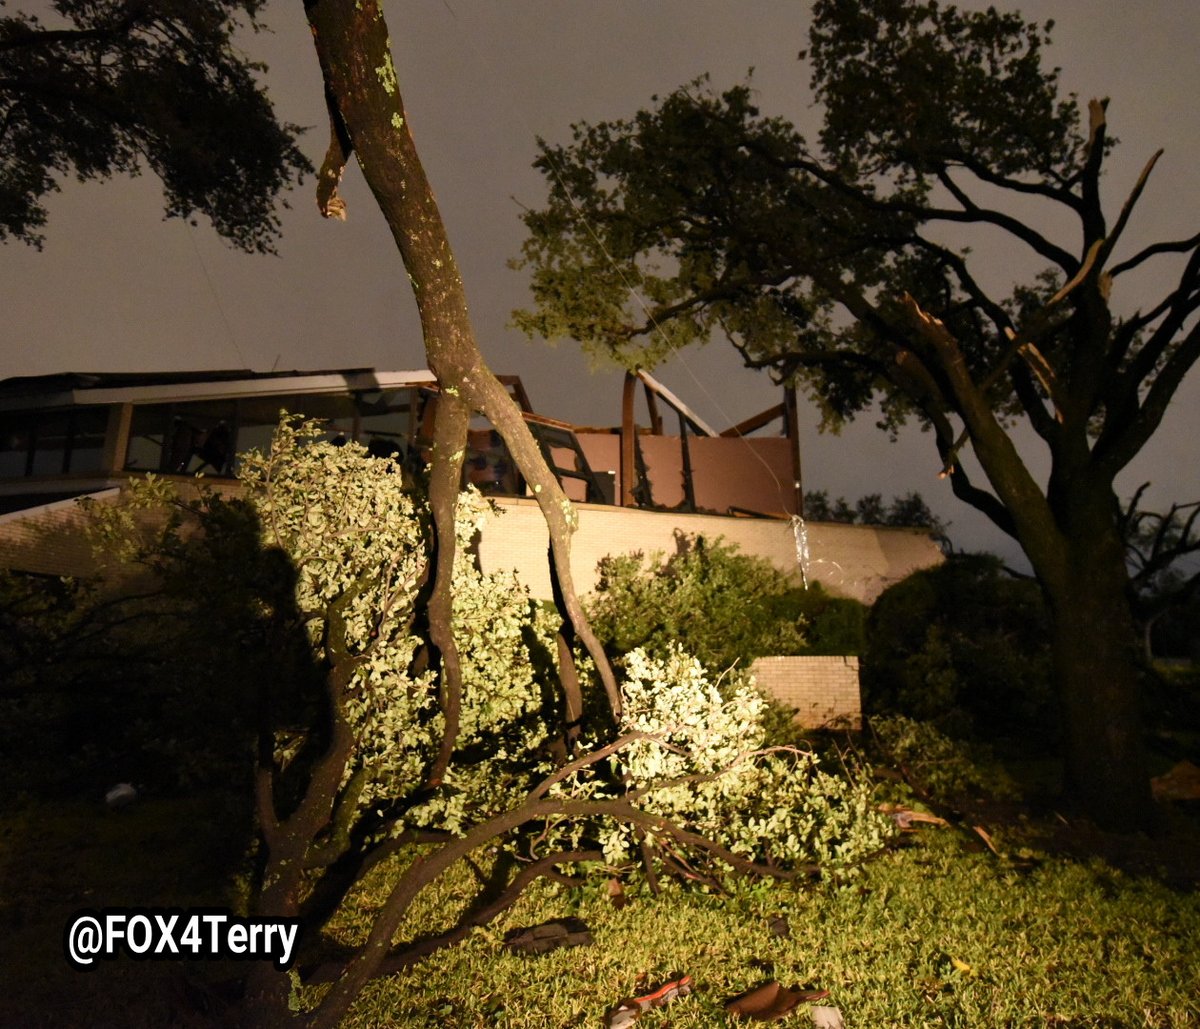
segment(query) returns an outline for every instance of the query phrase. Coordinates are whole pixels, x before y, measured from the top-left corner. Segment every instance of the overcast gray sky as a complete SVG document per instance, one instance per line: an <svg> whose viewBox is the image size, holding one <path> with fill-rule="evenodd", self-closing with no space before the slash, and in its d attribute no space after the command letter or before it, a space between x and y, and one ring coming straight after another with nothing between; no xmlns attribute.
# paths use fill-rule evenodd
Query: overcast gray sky
<svg viewBox="0 0 1200 1029"><path fill-rule="evenodd" d="M735 3L704 0L391 0L384 4L409 117L461 264L479 337L494 371L521 375L539 412L577 422L609 425L619 420L620 376L593 372L574 348L533 343L506 327L511 310L528 302L523 276L505 267L521 246L520 205L538 206L545 192L532 164L535 136L565 141L572 121L623 117L706 71L718 87L743 79L751 65L763 112L785 115L811 136L819 123L797 54L806 44L808 3L771 0ZM423 367L423 352L408 283L381 219L353 168L344 184L350 219L344 224L321 220L311 199L311 180L291 196L278 257L248 256L229 249L210 229L162 219L160 187L152 177L99 184L68 183L51 201L46 247L41 253L21 245L0 246L0 377L68 371L172 370L209 368L298 369L367 366L393 370ZM1064 86L1082 97L1110 96L1109 126L1122 142L1107 174L1108 201L1115 211L1153 150L1166 148L1124 244L1128 251L1151 239L1181 237L1200 229L1200 128L1198 124L1200 7L1194 0L1038 0L1017 5L1029 18L1056 20L1051 59L1063 69ZM894 446L865 419L839 437L817 436L815 412L804 425L805 486L848 496L918 490L950 521L958 544L1014 552L936 478L939 465L930 440L914 430ZM245 37L245 49L269 65L267 85L281 118L313 127L303 146L316 164L326 144L320 79L300 4L275 0L265 12L272 33ZM711 422L722 428L778 401L764 375L740 368L731 348L714 342L656 373ZM1151 479L1155 504L1200 499L1200 386L1194 373L1155 440L1120 483L1124 493ZM1114 299L1129 311L1146 301L1155 283L1141 282ZM994 281L1005 283L1013 271L1011 255L996 250ZM44 0L14 1L12 9L45 10ZM981 237L974 250L984 256L995 242Z"/></svg>

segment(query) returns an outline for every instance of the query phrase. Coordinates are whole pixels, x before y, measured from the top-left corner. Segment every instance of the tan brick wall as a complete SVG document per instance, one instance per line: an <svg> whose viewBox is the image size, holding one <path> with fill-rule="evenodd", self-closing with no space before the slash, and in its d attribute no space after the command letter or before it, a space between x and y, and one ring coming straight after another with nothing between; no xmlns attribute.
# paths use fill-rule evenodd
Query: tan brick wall
<svg viewBox="0 0 1200 1029"><path fill-rule="evenodd" d="M676 549L676 533L722 537L745 553L760 556L799 580L796 537L788 521L634 510L578 504L579 530L573 538L572 573L578 593L585 594L595 588L598 562L607 555L636 552L669 554ZM807 523L808 577L834 592L870 603L888 586L916 570L939 563L943 556L927 535L915 530ZM75 501L67 500L29 511L0 516L0 566L48 574L83 575L95 569L94 556L79 530L82 516ZM539 600L551 598L547 558L548 534L535 501L523 499L498 500L501 514L485 526L478 549L484 571L513 570ZM98 495L108 502L117 496L115 488ZM195 486L189 479L179 481L184 492ZM222 483L223 490L237 487Z"/></svg>
<svg viewBox="0 0 1200 1029"><path fill-rule="evenodd" d="M594 588L598 563L604 556L641 551L671 553L676 550L675 532L724 538L745 553L766 558L782 570L799 578L796 538L789 521L622 509L592 505L576 505L580 525L572 541L572 575L578 592L585 594ZM870 603L888 586L914 571L940 563L944 557L928 535L918 530L815 523L807 523L808 577L836 593ZM551 595L547 558L548 534L534 500L500 499L501 516L484 527L478 550L484 571L514 570L537 598L548 599Z"/></svg>
<svg viewBox="0 0 1200 1029"><path fill-rule="evenodd" d="M859 729L862 723L858 658L854 656L819 656L815 657L768 657L756 659L750 667L760 689L770 696L797 711L796 720L807 728L833 726Z"/></svg>
<svg viewBox="0 0 1200 1029"><path fill-rule="evenodd" d="M30 512L16 512L0 516L0 569L11 569L50 575L82 577L96 570L96 558L82 531L84 515L74 498L45 505ZM120 492L116 487L90 494L102 503L114 502Z"/></svg>
<svg viewBox="0 0 1200 1029"><path fill-rule="evenodd" d="M0 515L0 568L58 576L82 577L95 573L103 562L103 555L96 554L82 530L86 516L74 498L48 504L29 510ZM120 486L114 486L87 494L101 503L115 503L120 495ZM182 477L176 480L181 496L185 499L195 495L198 488L196 480ZM206 486L226 495L236 493L239 488L237 484L227 482L216 484L209 482ZM106 574L116 571L110 564L104 568Z"/></svg>

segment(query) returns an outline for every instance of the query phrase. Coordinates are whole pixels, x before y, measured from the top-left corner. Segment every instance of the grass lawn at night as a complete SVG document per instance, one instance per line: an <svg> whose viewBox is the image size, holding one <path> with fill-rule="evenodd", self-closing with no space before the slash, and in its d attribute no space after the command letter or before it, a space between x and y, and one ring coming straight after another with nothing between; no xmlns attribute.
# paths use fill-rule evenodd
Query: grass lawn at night
<svg viewBox="0 0 1200 1029"><path fill-rule="evenodd" d="M602 888L546 885L530 893L497 922L408 972L378 981L363 993L347 1026L600 1026L604 1011L645 984L655 985L678 971L693 976L694 993L640 1019L641 1027L734 1025L722 1001L767 980L826 990L850 1029L885 1026L1200 1027L1200 893L1168 887L1152 875L1130 876L1097 859L1050 858L1023 847L1016 830L995 832L999 858L961 826L922 828L867 865L846 884L816 883L798 889L746 884L732 897L670 887L656 898L635 884L618 910ZM221 804L151 799L120 812L30 801L19 816L7 815L0 844L7 887L0 912L5 928L5 991L0 1003L0 1025L220 1025L219 1011L202 1017L188 1008L189 985L218 975L214 966L112 961L84 974L70 970L62 954L62 932L70 910L114 904L229 904L217 887L211 834ZM501 944L506 930L572 914L587 922L596 943L533 957L511 953ZM380 903L400 861L379 868L332 931L336 942L353 944ZM448 879L423 898L409 919L409 931L437 931L453 917L464 884ZM770 926L782 914L791 932L782 938ZM802 1009L783 1023L811 1024ZM323 987L313 987L299 999L311 1003Z"/></svg>
<svg viewBox="0 0 1200 1029"><path fill-rule="evenodd" d="M692 995L643 1016L638 1025L681 1028L734 1024L722 1001L774 977L786 985L827 990L849 1027L910 1026L1200 1027L1200 894L1174 891L1151 878L1132 878L1099 861L1052 859L1010 861L976 848L960 830L929 828L905 838L905 845L880 857L847 885L820 884L802 889L749 887L732 898L670 888L657 898L636 891L619 911L601 890L548 887L524 899L504 920L476 933L461 947L365 990L349 1025L569 1027L600 1025L605 1008L634 993L639 980L654 985L681 971L694 977ZM596 944L528 958L501 947L505 929L574 914L590 925ZM452 884L413 914L413 924L429 928L454 903ZM770 922L783 914L789 925L787 939L772 933ZM359 902L368 911L383 898L368 892ZM787 1022L810 1024L801 1008ZM345 925L346 941L354 938L354 925Z"/></svg>

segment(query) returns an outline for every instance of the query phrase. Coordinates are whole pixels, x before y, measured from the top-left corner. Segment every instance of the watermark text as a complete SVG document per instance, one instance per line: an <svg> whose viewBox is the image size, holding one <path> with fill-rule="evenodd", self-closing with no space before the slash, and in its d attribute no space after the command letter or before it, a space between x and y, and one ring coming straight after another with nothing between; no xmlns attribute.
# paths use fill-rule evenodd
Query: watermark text
<svg viewBox="0 0 1200 1029"><path fill-rule="evenodd" d="M295 958L299 927L299 918L242 918L222 909L108 908L103 910L83 910L72 915L66 926L64 944L67 961L77 969L90 969L99 960L111 960L124 955L134 959L184 960L201 959L269 960L282 970L289 968Z"/></svg>

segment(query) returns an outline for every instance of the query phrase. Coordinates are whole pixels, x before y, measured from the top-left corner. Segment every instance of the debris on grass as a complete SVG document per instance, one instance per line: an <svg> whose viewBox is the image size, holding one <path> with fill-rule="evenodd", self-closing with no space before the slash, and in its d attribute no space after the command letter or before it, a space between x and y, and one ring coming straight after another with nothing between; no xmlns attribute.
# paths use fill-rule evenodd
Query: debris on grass
<svg viewBox="0 0 1200 1029"><path fill-rule="evenodd" d="M1167 772L1151 779L1152 795L1159 800L1200 800L1200 767L1187 760L1181 760Z"/></svg>
<svg viewBox="0 0 1200 1029"><path fill-rule="evenodd" d="M788 939L791 935L790 923L786 915L780 915L771 919L768 926L769 931L772 936L781 939Z"/></svg>
<svg viewBox="0 0 1200 1029"><path fill-rule="evenodd" d="M565 947L588 946L594 943L589 927L576 916L547 921L537 925L510 930L504 937L504 946L515 952L532 955L539 955Z"/></svg>
<svg viewBox="0 0 1200 1029"><path fill-rule="evenodd" d="M610 878L606 884L606 888L607 894L614 908L619 910L625 906L628 901L621 883L619 879L615 878Z"/></svg>
<svg viewBox="0 0 1200 1029"><path fill-rule="evenodd" d="M621 1029L632 1024L647 1011L664 1006L691 993L692 987L692 979L690 975L676 973L665 982L649 992L638 996L625 999L607 1012L605 1023L607 1029Z"/></svg>
<svg viewBox="0 0 1200 1029"><path fill-rule="evenodd" d="M771 980L726 1001L724 1006L728 1012L738 1017L761 1021L769 1021L783 1019L801 1004L827 999L829 995L828 990L803 990L798 987L785 988L778 980Z"/></svg>
<svg viewBox="0 0 1200 1029"><path fill-rule="evenodd" d="M810 1009L815 1029L845 1029L845 1024L839 1008L830 1006L815 1006Z"/></svg>
<svg viewBox="0 0 1200 1029"><path fill-rule="evenodd" d="M139 791L132 783L124 782L115 785L105 792L105 804L110 809L119 809L133 804L139 797Z"/></svg>
<svg viewBox="0 0 1200 1029"><path fill-rule="evenodd" d="M915 831L917 824L928 824L940 827L948 827L949 823L944 819L929 813L918 811L895 804L880 804L879 811L892 819L902 831Z"/></svg>

